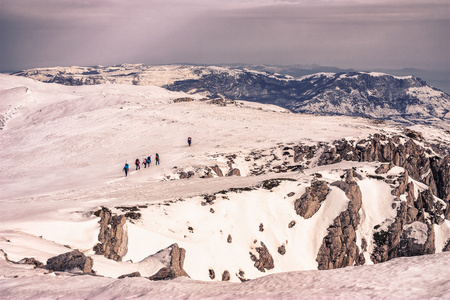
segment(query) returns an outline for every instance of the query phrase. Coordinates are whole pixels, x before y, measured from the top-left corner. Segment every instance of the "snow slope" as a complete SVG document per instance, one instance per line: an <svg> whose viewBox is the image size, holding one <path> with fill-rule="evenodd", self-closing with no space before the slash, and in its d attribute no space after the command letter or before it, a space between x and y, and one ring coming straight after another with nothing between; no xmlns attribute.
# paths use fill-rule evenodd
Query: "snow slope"
<svg viewBox="0 0 450 300"><path fill-rule="evenodd" d="M403 130L366 119L336 116L332 117L293 114L273 106L243 102L221 106L198 100L201 96L172 92L153 86L112 85L70 86L43 83L20 77L0 75L1 114L5 124L0 133L0 188L0 247L13 262L31 256L45 263L48 258L77 248L94 258L94 269L100 277L45 274L44 270L30 270L27 266L11 264L1 259L1 298L71 298L156 297L164 292L165 298L296 298L300 296L323 299L337 296L337 289L350 297L360 293L368 298L395 296L446 297L448 290L446 254L392 261L385 267L380 265L323 272L293 272L317 269L317 253L329 226L350 201L341 189L333 187L317 213L309 220L296 214L293 205L318 173L329 183L339 180L347 168L354 167L364 178L358 183L363 193L362 213L366 220L358 234L370 242L373 226L395 215L390 186L367 177L379 166L375 163L345 163L280 174L250 175L252 166L243 158L257 150L267 151L285 145L302 143L308 145L340 139L357 139L376 133L398 133ZM114 207L142 205L142 219L127 222L129 248L123 262L116 262L94 254L92 247L96 244L99 227L97 218L91 213L104 205L119 213ZM142 278L113 279L137 270L144 276L153 275L162 264L151 255L175 242L186 249L185 270L193 279L177 279L173 282L155 283ZM179 170L201 170L216 164L226 171L229 155L236 155L233 165L241 170L243 176L179 179ZM274 268L263 273L255 268L249 256L263 241L274 258ZM133 161L156 153L161 155L161 165L134 171L127 177L123 176L122 168L126 160L134 170ZM200 282L195 280L211 281L207 274L210 268L214 269L217 281L224 270L230 270L232 281L238 282L237 273L242 270L251 281L245 284ZM395 281L386 282L385 277L396 278L401 274L417 288L415 294L395 286ZM440 249L450 234L450 221L445 221L436 231ZM249 188L253 190L232 190L218 195L213 204L203 205L204 196L233 188ZM380 284L388 286L382 291L367 279L372 270L380 271ZM260 182L273 178L284 178L278 187L263 189ZM431 288L427 289L425 284L416 285L418 273ZM178 102L173 100L189 96L198 101ZM277 254L277 247L285 245L286 255ZM427 268L443 275L439 276L422 272ZM193 147L187 147L187 136L193 137ZM336 287L326 287L327 280L334 280ZM403 171L396 167L390 175L396 176ZM403 273L404 268L412 268L417 271ZM287 227L290 221L296 221L294 228ZM367 263L370 250L364 253ZM449 138L442 130L441 136ZM257 160L265 162L266 156ZM394 271L387 266L397 266Z"/></svg>

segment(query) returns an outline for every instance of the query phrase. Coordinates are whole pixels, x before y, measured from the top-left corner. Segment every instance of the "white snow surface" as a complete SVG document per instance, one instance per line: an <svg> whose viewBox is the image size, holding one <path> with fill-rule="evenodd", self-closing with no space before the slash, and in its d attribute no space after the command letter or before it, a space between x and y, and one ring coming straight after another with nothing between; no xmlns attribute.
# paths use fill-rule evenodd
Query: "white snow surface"
<svg viewBox="0 0 450 300"><path fill-rule="evenodd" d="M8 262L0 254L0 299L62 298L67 299L151 298L182 299L305 299L383 298L398 299L450 298L450 266L448 253L393 260L383 264L317 272L317 254L328 227L347 206L349 200L341 189L333 187L317 213L308 220L296 215L294 203L311 183L313 174L319 174L329 183L340 179L348 168L354 167L364 178L358 182L362 192L361 226L356 235L360 247L362 237L367 240L366 263L370 264L373 227L395 216L390 185L365 176L374 173L377 163L343 163L312 168L305 171L250 176L244 157L255 150L302 143L307 145L341 139L357 139L382 131L386 134L402 132L400 128L375 123L370 120L350 117L323 117L290 113L272 106L240 102L235 105L217 106L198 100L203 96L172 92L159 87L123 85L67 86L43 83L20 77L0 75L0 111L5 125L0 132L0 247L12 262L31 256L45 263L48 258L76 249L94 258L94 269L99 276L82 276L66 273L54 273ZM114 207L141 205L141 220L127 221L128 251L121 263L94 254L92 248L97 242L100 220L91 213L104 205L119 213ZM163 264L155 253L175 243L186 250L184 268L191 278L179 278L169 282L152 282L144 278L115 279L120 275L138 271L145 277L154 274ZM242 170L243 176L177 179L177 170L196 170L217 164L225 171L227 167L225 156L237 154L232 166ZM273 257L275 267L262 273L253 266L249 253L257 254L256 249L263 242ZM450 235L450 225L447 221L436 228L436 245L442 247ZM209 268L214 269L218 281L224 269L230 271L232 282L207 282ZM134 172L134 160L152 155L153 165ZM262 180L282 177L280 185L269 190L258 187ZM214 203L203 205L205 195L229 189L255 187L218 194ZM133 171L126 178L121 170L126 160ZM250 282L240 283L236 273L243 271ZM189 97L198 101L174 103L173 99ZM161 155L161 165L154 166L154 153ZM395 167L388 175L399 175L403 169ZM286 255L276 252L280 245L285 246ZM187 147L187 136L193 137L193 146ZM290 221L295 221L295 227L287 228Z"/></svg>

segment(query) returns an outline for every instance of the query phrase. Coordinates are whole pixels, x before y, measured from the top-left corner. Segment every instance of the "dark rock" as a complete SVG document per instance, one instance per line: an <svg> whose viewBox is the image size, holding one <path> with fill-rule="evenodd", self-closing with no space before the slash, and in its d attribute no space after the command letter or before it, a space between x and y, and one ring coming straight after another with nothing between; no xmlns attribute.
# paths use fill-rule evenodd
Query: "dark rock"
<svg viewBox="0 0 450 300"><path fill-rule="evenodd" d="M359 212L362 202L362 195L358 185L354 180L353 174L353 170L348 170L345 181L334 182L332 185L337 186L343 190L350 201L346 210L341 213L334 221L332 225L328 229L328 233L323 240L316 259L318 263L318 269L321 270L337 268L356 265L361 265L365 263L364 256L360 254L356 242L356 230L360 221Z"/></svg>
<svg viewBox="0 0 450 300"><path fill-rule="evenodd" d="M264 231L264 226L261 222L259 226L259 231L262 232Z"/></svg>
<svg viewBox="0 0 450 300"><path fill-rule="evenodd" d="M211 280L212 278L212 281L215 277L215 273L213 269L209 269L209 276Z"/></svg>
<svg viewBox="0 0 450 300"><path fill-rule="evenodd" d="M217 165L214 166L210 168L215 172L217 176L222 177L223 177L223 174L219 166Z"/></svg>
<svg viewBox="0 0 450 300"><path fill-rule="evenodd" d="M141 218L141 213L137 212L127 212L126 214L125 212L125 217L129 219L137 220Z"/></svg>
<svg viewBox="0 0 450 300"><path fill-rule="evenodd" d="M227 242L230 243L232 243L232 236L229 234L227 238Z"/></svg>
<svg viewBox="0 0 450 300"><path fill-rule="evenodd" d="M48 259L45 268L49 270L55 271L76 272L76 273L80 272L84 274L94 274L94 271L92 270L93 264L93 258L85 256L82 252L78 250L73 250L75 251L68 252Z"/></svg>
<svg viewBox="0 0 450 300"><path fill-rule="evenodd" d="M240 170L236 168L233 168L235 169L231 169L228 173L227 176L241 176Z"/></svg>
<svg viewBox="0 0 450 300"><path fill-rule="evenodd" d="M286 252L285 246L284 245L280 245L282 246L278 247L278 253L282 255L284 255Z"/></svg>
<svg viewBox="0 0 450 300"><path fill-rule="evenodd" d="M291 228L295 226L296 222L294 220L292 221L288 224L288 228Z"/></svg>
<svg viewBox="0 0 450 300"><path fill-rule="evenodd" d="M401 235L398 252L398 257L407 256L415 256L435 253L435 236L433 226L429 225L419 222L415 222L411 224L406 226L405 227Z"/></svg>
<svg viewBox="0 0 450 300"><path fill-rule="evenodd" d="M291 197L295 195L295 193L293 192L291 192L287 194L287 197Z"/></svg>
<svg viewBox="0 0 450 300"><path fill-rule="evenodd" d="M295 211L296 209L297 214L307 219L311 218L319 209L322 203L326 198L330 190L326 182L322 181L314 180L310 187L306 188L306 192L302 196L302 197L296 200L294 206Z"/></svg>
<svg viewBox="0 0 450 300"><path fill-rule="evenodd" d="M259 258L255 257L254 256L255 262L254 266L260 271L264 273L267 268L267 270L275 268L274 267L274 263L273 258L269 252L266 246L263 242L260 242L261 246L262 247L256 247L256 250L259 255Z"/></svg>
<svg viewBox="0 0 450 300"><path fill-rule="evenodd" d="M21 260L17 262L20 264L28 264L36 266L34 267L36 268L40 268L44 266L44 264L43 263L39 261L34 258L24 258Z"/></svg>
<svg viewBox="0 0 450 300"><path fill-rule="evenodd" d="M394 165L392 162L387 163L389 164L383 164L378 167L375 171L376 174L385 174L391 169L395 166Z"/></svg>
<svg viewBox="0 0 450 300"><path fill-rule="evenodd" d="M230 279L230 274L228 270L225 270L222 274L222 281L229 281Z"/></svg>
<svg viewBox="0 0 450 300"><path fill-rule="evenodd" d="M134 272L132 273L119 276L118 279L122 279L128 277L141 277L141 274L140 273L136 271L137 272Z"/></svg>
<svg viewBox="0 0 450 300"><path fill-rule="evenodd" d="M450 250L450 238L448 238L446 243L442 250L444 252L449 252Z"/></svg>
<svg viewBox="0 0 450 300"><path fill-rule="evenodd" d="M156 255L164 251L169 250L169 260L168 265L162 268L155 274L149 277L150 280L167 280L182 276L189 277L183 268L185 256L185 249L181 248L175 243L170 246L166 249L164 249L157 253Z"/></svg>
<svg viewBox="0 0 450 300"><path fill-rule="evenodd" d="M101 254L110 259L121 261L122 257L127 253L128 236L124 225L126 221L126 217L124 215L118 216L113 216L110 210L104 207L103 206L99 214L101 220L99 221L100 225L100 232L98 236L99 242L93 249L96 254Z"/></svg>

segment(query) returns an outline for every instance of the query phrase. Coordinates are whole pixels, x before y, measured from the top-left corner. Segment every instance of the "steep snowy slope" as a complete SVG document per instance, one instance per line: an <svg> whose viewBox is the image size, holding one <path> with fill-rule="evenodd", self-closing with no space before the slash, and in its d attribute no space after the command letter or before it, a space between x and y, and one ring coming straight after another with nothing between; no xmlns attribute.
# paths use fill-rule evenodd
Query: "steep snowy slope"
<svg viewBox="0 0 450 300"><path fill-rule="evenodd" d="M34 297L42 285L26 278L35 278L51 286L55 280L68 284L70 277L29 269L26 265L14 264L26 257L33 257L45 264L51 257L77 249L94 260L92 268L99 275L114 278L137 271L143 276L154 276L174 261L175 251L179 247L181 267L192 279L207 281L244 281L270 274L276 276L258 280L246 293L254 292L258 285L269 286L292 275L276 273L334 268L383 262L394 257L437 253L448 249L450 236L448 162L435 144L448 149L450 137L444 130L435 129L421 133L361 118L294 114L278 107L241 101L217 101L205 99L201 96L169 91L158 87L109 84L86 86L66 86L44 83L21 77L0 75L1 106L4 124L0 134L0 175L0 246L10 261L2 261L2 292L7 298ZM142 285L142 278L128 278L121 282L121 290L107 291L94 286L117 285L116 280L85 275L82 283L74 281L93 290L92 297L122 297L129 286ZM152 155L152 166L135 171L133 161ZM74 297L68 286L37 297L64 295ZM193 287L193 292L205 283L177 279L175 283ZM435 260L446 261L447 255L430 256L431 268L440 269ZM101 240L111 228L118 229L116 238ZM121 170L127 160L133 171L126 178ZM292 283L286 285L290 297L297 294ZM154 166L154 153L161 155L161 165ZM160 292L174 283L157 284ZM302 278L310 273L294 273L292 278ZM193 146L187 146L187 136L193 137ZM277 296L264 289L263 295ZM149 293L144 283L143 297Z"/></svg>

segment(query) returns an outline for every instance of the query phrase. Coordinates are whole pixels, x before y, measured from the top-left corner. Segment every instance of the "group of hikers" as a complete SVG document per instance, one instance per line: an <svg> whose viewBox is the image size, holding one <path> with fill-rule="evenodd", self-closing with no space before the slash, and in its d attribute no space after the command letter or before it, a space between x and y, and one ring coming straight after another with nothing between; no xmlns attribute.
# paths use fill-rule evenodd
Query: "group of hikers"
<svg viewBox="0 0 450 300"><path fill-rule="evenodd" d="M145 169L148 165L149 168L151 164L151 155L150 155L146 158L144 158L142 163L144 166ZM122 170L125 172L125 176L127 176L130 168L127 162ZM141 161L138 159L136 159L135 162L136 170L140 170ZM160 158L158 153L156 153L155 156L155 165L159 165L160 163ZM192 142L192 138L190 137L188 137L188 144L190 148Z"/></svg>

